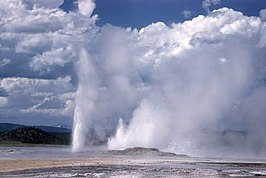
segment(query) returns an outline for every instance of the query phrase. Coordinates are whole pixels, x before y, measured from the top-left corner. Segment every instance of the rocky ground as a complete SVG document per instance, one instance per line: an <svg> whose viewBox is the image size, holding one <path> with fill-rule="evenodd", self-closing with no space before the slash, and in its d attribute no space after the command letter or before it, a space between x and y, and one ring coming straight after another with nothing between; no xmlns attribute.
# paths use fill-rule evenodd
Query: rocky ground
<svg viewBox="0 0 266 178"><path fill-rule="evenodd" d="M37 148L33 148L34 152L31 152L31 149L24 151L28 148L21 148L12 152L7 152L12 148L6 148L0 154L5 156L0 157L0 177L104 177L186 177L245 177L266 176L266 163L262 161L250 160L227 160L217 159L195 158L183 155L177 155L161 152L155 149L144 149L140 148L123 150L124 151L87 151L78 154L64 153L62 151L49 154L49 151L43 153L46 149L42 147L42 154L37 154L36 152ZM16 152L19 152L16 157L11 155L16 153ZM24 153L24 157L19 155ZM54 149L46 148L51 151ZM32 157L27 156L32 154Z"/></svg>

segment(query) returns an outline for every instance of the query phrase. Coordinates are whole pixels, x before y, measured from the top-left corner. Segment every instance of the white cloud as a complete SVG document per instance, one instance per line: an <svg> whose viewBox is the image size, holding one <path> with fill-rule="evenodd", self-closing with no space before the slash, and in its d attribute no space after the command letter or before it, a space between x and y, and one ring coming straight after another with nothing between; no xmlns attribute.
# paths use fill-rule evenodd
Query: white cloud
<svg viewBox="0 0 266 178"><path fill-rule="evenodd" d="M73 58L77 58L75 51L81 45L90 38L93 33L93 25L97 17L95 16L90 18L82 16L78 16L73 13L66 13L58 9L52 9L33 7L33 9L27 9L21 1L8 0L0 3L6 8L0 9L1 19L1 48L2 51L12 50L14 58L22 58L21 54L22 52L25 56L24 60L29 60L31 69L38 70L43 74L53 70L54 66L63 66L67 63L74 60ZM84 1L80 3L90 4L90 2ZM87 40L83 39L85 34L87 34ZM10 56L2 56L2 58L8 57ZM86 16L90 16L89 12ZM90 30L90 34L86 32ZM73 46L75 46L75 50Z"/></svg>
<svg viewBox="0 0 266 178"><path fill-rule="evenodd" d="M28 5L32 6L31 7L35 5L37 5L41 7L48 8L56 8L63 4L64 0L21 0Z"/></svg>
<svg viewBox="0 0 266 178"><path fill-rule="evenodd" d="M91 16L92 13L95 7L96 7L94 2L92 1L94 0L78 0L78 2L79 12L83 15L87 16Z"/></svg>
<svg viewBox="0 0 266 178"><path fill-rule="evenodd" d="M7 118L16 118L22 112L21 118L28 117L36 117L36 114L48 113L56 118L59 114L70 119L73 114L73 93L76 89L72 84L72 80L66 81L64 86L60 84L61 78L67 75L73 75L74 68L73 65L78 59L77 51L80 47L85 45L95 33L96 29L94 25L97 16L89 17L94 7L93 1L81 1L85 7L81 7L81 13L67 13L57 8L64 1L58 0L49 0L45 1L35 0L7 0L5 1L0 1L0 52L0 75L5 76L1 81L1 87L6 96L5 109L0 111L5 114Z"/></svg>
<svg viewBox="0 0 266 178"><path fill-rule="evenodd" d="M5 107L6 104L7 106L8 101L7 97L4 97L0 96L0 106L1 108Z"/></svg>
<svg viewBox="0 0 266 178"><path fill-rule="evenodd" d="M62 67L67 63L74 59L75 58L72 47L68 47L64 48L53 49L50 51L44 52L43 54L39 55L33 57L31 62L29 63L30 67L32 67L33 70L41 71L41 73L44 73L51 72L51 70L55 70L56 65L57 66L61 66Z"/></svg>
<svg viewBox="0 0 266 178"><path fill-rule="evenodd" d="M266 9L262 9L261 11L260 9L260 16L263 21L266 21Z"/></svg>
<svg viewBox="0 0 266 178"><path fill-rule="evenodd" d="M28 113L46 113L52 115L63 115L67 116L73 114L73 107L74 91L75 87L68 82L70 81L69 76L65 78L59 78L55 80L38 79L18 78L5 78L0 80L0 87L6 92L7 96L4 98L8 99L8 108L12 109L16 109L23 113L27 112Z"/></svg>
<svg viewBox="0 0 266 178"><path fill-rule="evenodd" d="M183 14L185 18L190 18L192 15L192 11L186 10L185 10L181 13Z"/></svg>
<svg viewBox="0 0 266 178"><path fill-rule="evenodd" d="M214 6L220 3L221 0L203 0L202 3L202 7L208 12L209 12L209 8L212 6Z"/></svg>
<svg viewBox="0 0 266 178"><path fill-rule="evenodd" d="M4 58L4 59L0 61L0 68L5 66L11 63L11 60L9 59Z"/></svg>

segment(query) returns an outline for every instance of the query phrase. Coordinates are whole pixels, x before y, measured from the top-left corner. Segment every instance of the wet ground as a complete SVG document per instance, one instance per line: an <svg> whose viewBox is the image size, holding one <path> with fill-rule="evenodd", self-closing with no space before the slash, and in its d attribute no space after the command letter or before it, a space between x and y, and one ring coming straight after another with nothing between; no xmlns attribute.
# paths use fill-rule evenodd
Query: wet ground
<svg viewBox="0 0 266 178"><path fill-rule="evenodd" d="M148 165L144 166L136 165L109 165L87 166L72 166L52 168L48 168L32 169L16 171L5 173L0 174L1 177L245 177L266 176L266 172L265 165L256 165L250 164L246 165L238 164L229 165L225 164L220 164L218 165L205 163L197 164L185 165L158 165Z"/></svg>
<svg viewBox="0 0 266 178"><path fill-rule="evenodd" d="M73 153L67 148L2 148L2 152L0 148L0 177L101 177L172 177L258 177L256 176L266 177L266 162L262 160L252 160L234 159L228 160L220 159L191 157L183 155L178 155L162 154L161 152L146 150L131 150L129 155L128 152L113 152L94 150L86 151L79 153ZM1 168L7 167L5 171L1 170ZM12 168L8 169L9 163Z"/></svg>

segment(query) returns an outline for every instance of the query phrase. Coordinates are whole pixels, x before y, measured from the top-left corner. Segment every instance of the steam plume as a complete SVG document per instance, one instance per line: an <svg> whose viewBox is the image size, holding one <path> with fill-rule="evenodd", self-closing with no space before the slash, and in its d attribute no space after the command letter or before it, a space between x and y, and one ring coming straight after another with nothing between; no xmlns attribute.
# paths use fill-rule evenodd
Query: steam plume
<svg viewBox="0 0 266 178"><path fill-rule="evenodd" d="M248 17L239 12L226 8L222 8L209 13L206 17L200 16L181 24L174 24L168 26L161 22L152 24L140 30L132 29L126 29L109 25L102 27L90 43L88 49L81 50L80 61L77 69L79 76L79 85L76 98L76 103L73 145L75 150L79 150L84 146L89 128L94 130L97 139L104 140L108 137L108 148L113 149L122 149L135 146L152 147L175 152L196 155L239 155L239 150L246 155L265 155L265 132L262 126L266 122L264 117L265 91L265 63L265 25L259 17Z"/></svg>

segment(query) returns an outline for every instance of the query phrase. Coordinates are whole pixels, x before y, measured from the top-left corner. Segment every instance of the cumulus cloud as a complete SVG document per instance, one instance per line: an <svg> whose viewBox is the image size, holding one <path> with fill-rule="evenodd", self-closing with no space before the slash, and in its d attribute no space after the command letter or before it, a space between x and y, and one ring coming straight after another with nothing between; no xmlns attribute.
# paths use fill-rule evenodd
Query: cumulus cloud
<svg viewBox="0 0 266 178"><path fill-rule="evenodd" d="M70 82L69 84L70 78L69 76L65 78L59 78L55 80L38 79L20 78L5 78L0 80L0 88L6 92L7 94L8 99L9 103L8 103L10 107L15 108L22 109L26 110L30 108L38 108L33 106L34 105L39 105L38 109L39 108L45 107L42 103L48 100L46 99L53 99L57 95L58 101L62 94L62 96L68 93L74 92L73 91L73 84L72 86ZM54 105L54 107L64 107L59 105L58 106ZM22 98L29 98L29 100L25 100ZM49 108L49 105L46 106Z"/></svg>
<svg viewBox="0 0 266 178"><path fill-rule="evenodd" d="M60 0L55 1L23 0L7 0L0 2L0 35L1 39L0 44L0 68L1 84L0 88L3 95L1 99L1 112L4 116L1 118L6 118L6 122L23 122L23 119L18 119L18 117L25 118L25 121L32 117L40 118L39 122L36 118L33 123L44 122L41 118L52 118L47 122L54 123L61 122L53 118L62 118L69 123L71 123L74 109L75 83L75 77L73 64L78 60L78 49L90 40L96 28L94 24L97 17L90 17L88 12L86 17L81 13L67 13L57 8L64 2ZM43 117L35 117L41 115Z"/></svg>
<svg viewBox="0 0 266 178"><path fill-rule="evenodd" d="M87 16L91 16L92 13L95 7L95 2L94 4L93 0L78 0L78 4L79 12L83 15Z"/></svg>
<svg viewBox="0 0 266 178"><path fill-rule="evenodd" d="M0 11L1 15L1 51L5 51L0 54L0 58L10 58L11 60L11 67L13 63L19 63L21 62L11 59L13 58L23 60L23 64L16 64L17 68L28 62L33 71L39 71L43 74L48 74L50 71L67 66L67 64L77 59L76 49L85 42L84 38L86 31L91 31L90 35L95 31L92 27L97 17L87 18L82 15L78 16L72 13L66 13L58 9L51 9L35 7L32 9L27 9L23 3L23 1L15 1L10 0L3 2L1 2L5 8ZM88 32L87 41L90 37ZM32 71L32 75L37 74Z"/></svg>

